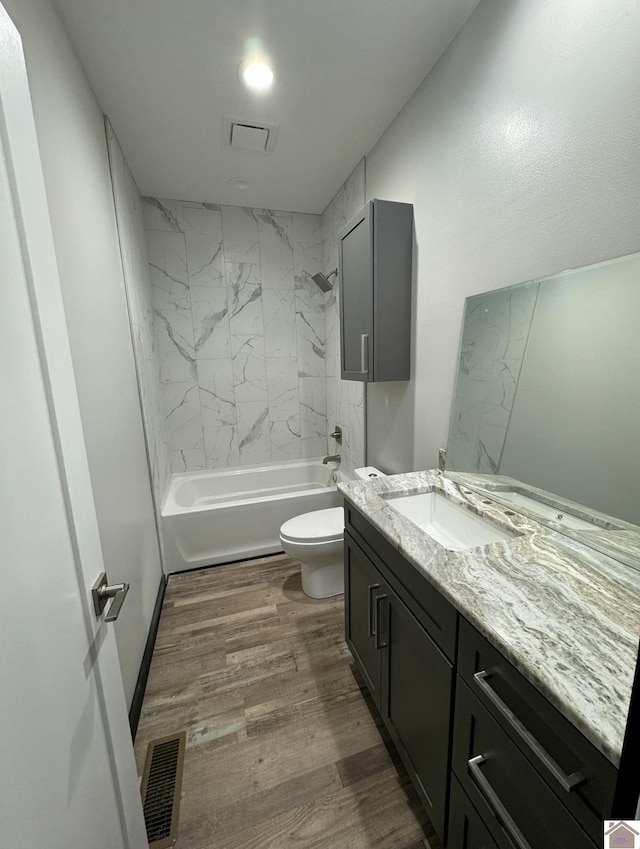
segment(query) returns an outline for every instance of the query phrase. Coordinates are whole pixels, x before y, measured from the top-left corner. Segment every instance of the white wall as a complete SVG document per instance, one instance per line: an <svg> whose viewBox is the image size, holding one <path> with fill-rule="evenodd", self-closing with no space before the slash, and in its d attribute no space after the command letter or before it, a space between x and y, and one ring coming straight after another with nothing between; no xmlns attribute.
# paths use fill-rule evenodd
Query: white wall
<svg viewBox="0 0 640 849"><path fill-rule="evenodd" d="M371 385L368 389L368 461L390 471L434 467L438 448L446 443L464 301L467 295L636 251L640 246L640 172L637 147L640 136L640 102L637 95L640 76L640 4L624 0L483 0L446 52L367 157L367 196L414 203L416 240L412 379L410 383Z"/></svg>
<svg viewBox="0 0 640 849"><path fill-rule="evenodd" d="M161 575L158 542L156 533L117 236L102 113L58 19L47 0L6 0L5 5L22 36L38 135L90 469L105 562L110 581L130 581L131 590L117 624L116 630L126 696L131 701Z"/></svg>
<svg viewBox="0 0 640 849"><path fill-rule="evenodd" d="M161 527L161 505L171 474L159 383L160 359L154 336L154 318L143 212L144 203L109 120L106 120L107 142L124 283L126 292L141 409L146 442L147 455L153 490L157 528ZM162 537L159 538L162 553Z"/></svg>

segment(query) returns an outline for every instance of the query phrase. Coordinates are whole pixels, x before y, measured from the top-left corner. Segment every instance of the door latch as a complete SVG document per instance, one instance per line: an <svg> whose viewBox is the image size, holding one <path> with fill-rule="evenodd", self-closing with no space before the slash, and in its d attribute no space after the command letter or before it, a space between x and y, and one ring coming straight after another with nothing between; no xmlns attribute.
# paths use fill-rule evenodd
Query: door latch
<svg viewBox="0 0 640 849"><path fill-rule="evenodd" d="M121 583L108 585L106 572L102 572L99 576L91 591L95 613L96 617L100 617L110 599L113 599L104 619L107 622L115 621L119 614L123 603L130 587L129 583Z"/></svg>

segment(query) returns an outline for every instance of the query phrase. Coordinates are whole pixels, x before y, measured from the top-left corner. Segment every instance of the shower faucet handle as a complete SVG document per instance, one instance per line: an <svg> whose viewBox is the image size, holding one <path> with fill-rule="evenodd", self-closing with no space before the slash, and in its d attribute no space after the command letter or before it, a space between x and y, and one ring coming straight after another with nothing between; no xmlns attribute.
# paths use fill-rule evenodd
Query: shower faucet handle
<svg viewBox="0 0 640 849"><path fill-rule="evenodd" d="M342 443L342 428L338 425L336 425L333 432L329 436L334 439L340 446Z"/></svg>

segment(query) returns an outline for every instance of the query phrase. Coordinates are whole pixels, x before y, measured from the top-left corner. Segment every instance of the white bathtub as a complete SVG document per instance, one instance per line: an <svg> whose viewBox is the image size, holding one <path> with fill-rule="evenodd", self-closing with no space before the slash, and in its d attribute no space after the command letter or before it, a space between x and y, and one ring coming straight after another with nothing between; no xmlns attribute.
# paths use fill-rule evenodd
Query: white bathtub
<svg viewBox="0 0 640 849"><path fill-rule="evenodd" d="M336 480L348 479L343 473L317 459L232 468L224 470L174 474L162 506L162 530L165 547L166 569L170 573L278 552L282 550L279 538L279 529L283 522L297 515L311 511L341 505L341 499L335 486Z"/></svg>

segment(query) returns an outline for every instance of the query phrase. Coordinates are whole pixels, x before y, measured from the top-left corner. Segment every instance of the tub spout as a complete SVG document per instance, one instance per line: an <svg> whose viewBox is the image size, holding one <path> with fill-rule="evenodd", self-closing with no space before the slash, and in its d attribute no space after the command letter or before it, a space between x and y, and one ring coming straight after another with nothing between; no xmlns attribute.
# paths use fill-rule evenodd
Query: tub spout
<svg viewBox="0 0 640 849"><path fill-rule="evenodd" d="M341 462L341 458L340 455L330 455L323 458L322 461L323 464L327 464L330 462L334 462L339 464Z"/></svg>

